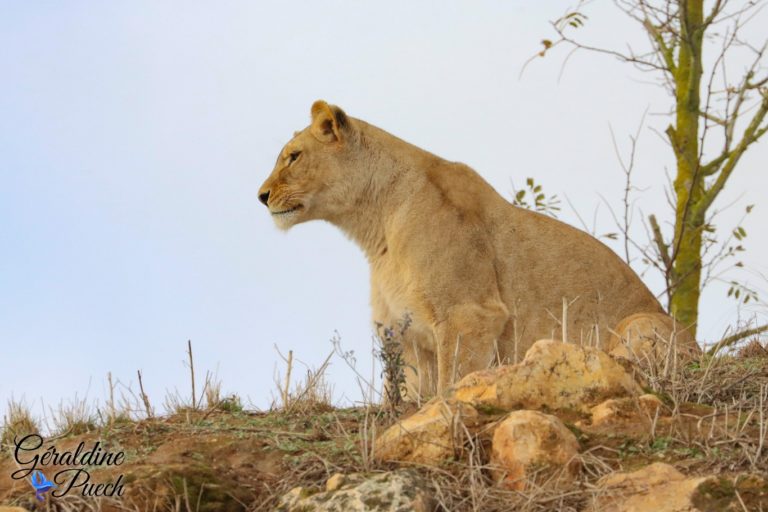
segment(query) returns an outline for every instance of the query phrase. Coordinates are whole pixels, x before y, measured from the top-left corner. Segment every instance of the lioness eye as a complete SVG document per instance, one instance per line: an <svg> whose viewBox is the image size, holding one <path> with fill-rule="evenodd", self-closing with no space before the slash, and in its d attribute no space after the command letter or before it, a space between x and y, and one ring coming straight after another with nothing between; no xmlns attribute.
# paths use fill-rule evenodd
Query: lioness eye
<svg viewBox="0 0 768 512"><path fill-rule="evenodd" d="M301 153L301 151L293 151L295 152L291 152L289 156L289 163L295 162Z"/></svg>

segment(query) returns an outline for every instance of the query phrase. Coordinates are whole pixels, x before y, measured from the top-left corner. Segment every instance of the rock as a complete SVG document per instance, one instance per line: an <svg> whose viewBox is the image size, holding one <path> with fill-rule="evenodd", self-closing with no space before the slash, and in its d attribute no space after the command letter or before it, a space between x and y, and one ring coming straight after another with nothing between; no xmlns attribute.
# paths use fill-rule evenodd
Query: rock
<svg viewBox="0 0 768 512"><path fill-rule="evenodd" d="M624 412L623 404L618 400L614 399L610 399L591 408L591 421L592 425L598 425L609 422L615 421L623 416Z"/></svg>
<svg viewBox="0 0 768 512"><path fill-rule="evenodd" d="M463 445L463 433L462 424L472 427L477 423L479 414L472 406L455 400L436 398L427 403L421 410L391 426L377 438L374 448L374 457L381 461L408 461L434 465L453 458Z"/></svg>
<svg viewBox="0 0 768 512"><path fill-rule="evenodd" d="M643 391L621 365L599 349L551 340L539 340L528 351L521 363L475 372L466 376L447 392L448 396L462 402L471 404L480 410L489 408L502 410L529 409L569 410L590 413L590 407L609 398L641 395Z"/></svg>
<svg viewBox="0 0 768 512"><path fill-rule="evenodd" d="M701 354L700 348L690 333L668 315L661 313L638 313L625 318L616 326L606 348L612 356L632 360L644 366L650 361L657 365L672 361L672 356L682 359L687 359Z"/></svg>
<svg viewBox="0 0 768 512"><path fill-rule="evenodd" d="M603 492L597 495L591 506L591 511L612 512L630 511L641 512L689 511L693 510L691 503L692 496L698 486L706 478L687 478L673 467L663 463L655 463L632 473L616 473L605 476L597 483Z"/></svg>
<svg viewBox="0 0 768 512"><path fill-rule="evenodd" d="M711 476L707 477L687 477L668 464L654 463L632 473L616 473L605 476L598 483L601 492L596 495L587 511L594 512L677 512L699 511L705 512L746 510L739 501L739 497L748 511L768 508L768 481L756 475L737 477L735 481L729 478Z"/></svg>
<svg viewBox="0 0 768 512"><path fill-rule="evenodd" d="M665 463L654 463L632 473L612 473L599 480L598 485L604 488L610 488L614 489L627 488L635 489L644 488L648 488L670 482L681 481L687 479L684 475L672 466Z"/></svg>
<svg viewBox="0 0 768 512"><path fill-rule="evenodd" d="M343 485L346 480L346 475L340 473L336 473L329 478L326 482L326 491L334 491L339 489Z"/></svg>
<svg viewBox="0 0 768 512"><path fill-rule="evenodd" d="M762 510L768 510L768 478L764 475L751 474L753 475L740 475L733 479L724 477L710 477L698 486L692 498L692 502L696 509L705 512L725 511Z"/></svg>
<svg viewBox="0 0 768 512"><path fill-rule="evenodd" d="M651 417L655 415L657 410L661 409L663 410L664 405L662 401L656 395L650 394L645 394L638 397L639 403L644 412Z"/></svg>
<svg viewBox="0 0 768 512"><path fill-rule="evenodd" d="M536 411L523 410L510 413L496 428L493 435L491 461L497 481L503 486L513 490L523 490L533 471L538 472L547 467L550 471L565 467L563 475L567 477L575 475L580 467L577 459L579 444L574 434L556 417Z"/></svg>
<svg viewBox="0 0 768 512"><path fill-rule="evenodd" d="M653 418L659 408L663 407L662 401L654 395L650 394L645 394L635 398L609 399L591 408L591 425L599 425L619 421L637 420L639 414L644 419Z"/></svg>
<svg viewBox="0 0 768 512"><path fill-rule="evenodd" d="M412 471L403 470L366 476L361 474L340 475L344 477L339 480L335 474L326 484L326 489L340 483L338 488L321 492L301 487L295 488L281 498L276 511L282 512L427 512L433 509L425 482ZM333 484L329 481L336 479Z"/></svg>

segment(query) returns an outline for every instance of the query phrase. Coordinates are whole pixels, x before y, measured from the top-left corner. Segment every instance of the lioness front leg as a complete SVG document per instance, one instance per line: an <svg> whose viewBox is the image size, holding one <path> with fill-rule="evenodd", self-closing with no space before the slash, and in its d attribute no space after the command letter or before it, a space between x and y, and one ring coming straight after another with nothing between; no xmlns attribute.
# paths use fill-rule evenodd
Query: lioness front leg
<svg viewBox="0 0 768 512"><path fill-rule="evenodd" d="M435 353L427 348L431 343L430 334L414 331L406 332L402 340L402 355L405 375L406 401L413 401L430 398L435 395L437 374Z"/></svg>
<svg viewBox="0 0 768 512"><path fill-rule="evenodd" d="M462 304L449 308L445 320L436 324L434 329L437 354L437 386L439 394L452 385L454 381L471 372L487 368L495 358L499 339L509 318L509 313L505 305L497 300L481 304Z"/></svg>

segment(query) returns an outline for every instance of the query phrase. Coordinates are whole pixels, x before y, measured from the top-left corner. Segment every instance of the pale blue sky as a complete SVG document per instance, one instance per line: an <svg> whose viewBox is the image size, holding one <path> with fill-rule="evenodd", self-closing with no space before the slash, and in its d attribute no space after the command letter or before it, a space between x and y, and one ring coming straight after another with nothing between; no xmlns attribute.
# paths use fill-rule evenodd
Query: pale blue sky
<svg viewBox="0 0 768 512"><path fill-rule="evenodd" d="M236 392L260 407L270 403L276 344L310 364L319 364L332 349L328 340L337 329L346 348L358 351L361 366L369 365L368 273L362 253L333 227L319 223L303 225L286 234L277 231L255 195L283 144L308 121L310 103L319 97L445 158L467 162L509 197L511 178L519 185L531 175L550 193L565 194L590 224L602 193L618 208L623 181L610 144L609 124L623 143L647 107L654 114L669 106L663 91L642 82L648 78L611 59L590 54L576 54L558 82L563 53L533 63L519 79L521 65L550 33L547 22L561 14L569 2L508 0L480 2L180 2L0 2L0 403L12 396L51 405L77 394L103 400L106 372L135 387L135 371L142 368L151 398L159 407L166 389L186 389L186 371L182 364L186 340L192 339L199 370L218 368L226 391ZM747 266L766 275L766 235L766 142L746 157L720 204L744 195L725 219L734 218L746 203L758 203L748 223ZM654 133L645 128L640 141L636 184L648 188L637 206L666 215L661 184L670 154ZM606 2L593 5L585 37L603 44L644 43L643 35ZM722 286L713 286L704 297L700 336L711 341L738 315ZM329 373L338 397L356 395L351 373L336 359ZM605 206L596 213L599 233L615 230ZM755 288L768 292L764 278L746 273ZM562 219L579 224L565 201ZM665 119L650 115L649 125L663 130ZM658 292L659 280L647 280Z"/></svg>

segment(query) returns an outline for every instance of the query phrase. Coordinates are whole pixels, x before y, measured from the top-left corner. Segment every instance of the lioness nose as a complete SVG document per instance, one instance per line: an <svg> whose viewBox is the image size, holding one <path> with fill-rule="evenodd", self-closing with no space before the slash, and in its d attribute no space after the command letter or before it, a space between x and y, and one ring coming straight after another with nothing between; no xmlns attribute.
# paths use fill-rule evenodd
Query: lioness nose
<svg viewBox="0 0 768 512"><path fill-rule="evenodd" d="M269 204L268 203L269 195L270 195L269 191L265 191L267 192L260 193L258 197L261 203L262 202L265 206Z"/></svg>

